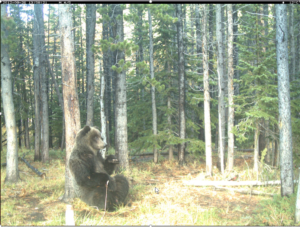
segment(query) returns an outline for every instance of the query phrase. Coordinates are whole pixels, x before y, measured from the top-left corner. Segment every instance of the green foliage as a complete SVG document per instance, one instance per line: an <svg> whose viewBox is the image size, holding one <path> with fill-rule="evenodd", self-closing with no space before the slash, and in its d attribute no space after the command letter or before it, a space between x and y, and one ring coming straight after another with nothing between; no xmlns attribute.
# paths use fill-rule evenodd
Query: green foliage
<svg viewBox="0 0 300 227"><path fill-rule="evenodd" d="M267 148L265 148L261 153L261 163L264 163L264 160L267 153Z"/></svg>
<svg viewBox="0 0 300 227"><path fill-rule="evenodd" d="M255 210L256 212L255 218L253 218L253 223L252 221L251 225L255 225L278 226L294 226L295 202L296 204L296 194L295 192L292 196L288 197L282 197L279 195L275 195L273 199L271 200L267 199L261 201L259 207Z"/></svg>
<svg viewBox="0 0 300 227"><path fill-rule="evenodd" d="M239 28L241 33L247 33L243 36L239 37L237 44L239 51L239 64L237 68L240 72L241 76L239 81L240 93L235 99L235 117L239 122L234 131L235 134L239 143L247 142L246 141L253 136L249 136L255 131L255 122L259 121L262 119L268 120L271 125L277 124L278 112L277 83L275 82L276 74L274 70L276 67L276 52L274 43L268 41L275 35L273 30L269 31L267 36L261 35L265 28L260 22L258 17L255 12L259 11L259 5L250 5L243 10L242 18L245 22ZM269 26L272 26L273 21L269 21ZM255 14L246 13L247 10L254 13ZM251 43L251 45L246 44Z"/></svg>

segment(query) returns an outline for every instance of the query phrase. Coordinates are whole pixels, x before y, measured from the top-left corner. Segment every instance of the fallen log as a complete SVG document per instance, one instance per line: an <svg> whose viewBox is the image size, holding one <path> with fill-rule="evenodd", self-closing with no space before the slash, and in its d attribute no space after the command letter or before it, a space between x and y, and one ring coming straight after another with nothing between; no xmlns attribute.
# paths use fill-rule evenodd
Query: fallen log
<svg viewBox="0 0 300 227"><path fill-rule="evenodd" d="M46 175L46 174L41 172L30 164L27 160L22 157L19 158L24 162L25 162L26 165L31 169L39 176L45 179Z"/></svg>
<svg viewBox="0 0 300 227"><path fill-rule="evenodd" d="M273 185L277 185L281 184L281 180L261 182L259 181L205 181L195 180L191 180L189 181L183 181L184 186L185 185L198 186L237 186L264 186ZM294 183L297 183L298 181L299 180L294 180Z"/></svg>
<svg viewBox="0 0 300 227"><path fill-rule="evenodd" d="M242 189L229 188L225 187L221 187L215 186L216 189L224 190L228 190L241 193L244 194L262 195L274 197L275 194L271 193L267 193L254 190Z"/></svg>

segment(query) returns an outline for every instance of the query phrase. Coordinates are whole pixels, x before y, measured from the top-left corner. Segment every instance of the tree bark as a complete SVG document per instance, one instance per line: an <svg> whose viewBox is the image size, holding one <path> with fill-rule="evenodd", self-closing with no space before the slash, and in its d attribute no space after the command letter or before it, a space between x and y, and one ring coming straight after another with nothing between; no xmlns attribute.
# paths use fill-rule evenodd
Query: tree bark
<svg viewBox="0 0 300 227"><path fill-rule="evenodd" d="M237 69L239 58L239 49L237 44L238 38L238 15L237 4L233 4L233 55L234 75L234 79L238 80L240 79L239 70ZM235 95L239 95L239 83L235 83L235 89L234 93Z"/></svg>
<svg viewBox="0 0 300 227"><path fill-rule="evenodd" d="M229 172L233 169L234 161L234 135L232 131L234 127L234 108L233 106L234 102L233 98L234 94L234 90L233 81L234 76L233 59L233 21L232 8L232 4L228 4L227 6L228 14L228 106L229 104L228 111L228 152L227 167Z"/></svg>
<svg viewBox="0 0 300 227"><path fill-rule="evenodd" d="M213 172L212 171L212 158L211 137L211 130L210 109L210 104L209 83L209 70L208 53L207 32L207 11L205 3L203 6L203 23L202 21L203 29L203 43L202 41L203 49L202 47L203 53L203 68L204 74L203 78L204 94L204 111L205 133L205 143L206 163L206 174L210 176L212 176Z"/></svg>
<svg viewBox="0 0 300 227"><path fill-rule="evenodd" d="M167 116L168 128L169 132L168 133L170 138L172 135L172 125L171 110L172 106L171 105L171 91L168 92L167 100L167 104L168 112ZM169 160L173 160L174 159L173 150L173 145L169 144ZM170 61L168 61L167 65L168 69L169 79L169 88L171 88L171 70Z"/></svg>
<svg viewBox="0 0 300 227"><path fill-rule="evenodd" d="M9 46L3 42L1 42L1 93L4 113L7 141L7 152L6 161L7 165L6 172L5 183L14 183L18 182L19 178L18 163L18 149L16 128L15 113L13 101L13 94L11 67L9 56ZM4 4L1 7L1 35L2 41L8 37L8 31L5 22L7 15L6 9L8 5Z"/></svg>
<svg viewBox="0 0 300 227"><path fill-rule="evenodd" d="M39 49L40 45L40 41L38 37L39 31L39 26L37 20L37 19L34 20L33 29L33 44L34 48L33 55L33 67L34 87L35 111L35 148L34 161L40 161L41 159L41 152L40 154L41 146L41 129L40 108L40 76L39 78L40 70L40 54L39 56L40 51ZM35 15L36 19L37 15Z"/></svg>
<svg viewBox="0 0 300 227"><path fill-rule="evenodd" d="M287 20L286 5L282 4L277 4L279 5L275 5L276 11L276 30L277 52L276 50L277 58L278 90L279 112L279 134L280 142L279 144L280 156L281 186L281 196L288 196L292 195L294 191L293 182L293 170L292 147L292 138L291 117L290 94L289 76L288 53L288 48L287 41L288 43Z"/></svg>
<svg viewBox="0 0 300 227"><path fill-rule="evenodd" d="M186 135L185 114L185 78L184 57L184 53L183 38L182 17L182 9L181 4L177 4L176 6L176 10L178 19L177 26L178 50L178 60L179 58L178 64L179 86L179 136L181 140L184 140ZM184 160L185 144L186 143L182 142L179 145L178 155L179 159L179 163L181 166L184 164Z"/></svg>
<svg viewBox="0 0 300 227"><path fill-rule="evenodd" d="M43 5L41 4L35 4L34 7L35 14L38 25L38 34L37 38L40 40L39 43L39 49L40 53L39 62L40 73L41 95L41 104L42 102L41 109L40 113L41 115L41 158L42 162L49 162L49 125L48 102L47 87L46 64L46 60L45 41L44 28L43 9Z"/></svg>
<svg viewBox="0 0 300 227"><path fill-rule="evenodd" d="M153 135L155 138L155 142L153 150L154 156L154 163L158 163L158 151L156 145L157 127L157 115L156 108L155 91L155 87L153 84L151 87L152 109L152 119L153 131ZM152 26L151 13L150 8L148 8L148 12L149 28L149 38L150 42L149 46L150 58L150 76L153 81L154 78L153 51L153 43Z"/></svg>
<svg viewBox="0 0 300 227"><path fill-rule="evenodd" d="M295 224L299 223L300 221L300 175L299 173L298 186L297 193L296 202L295 217ZM300 171L300 168L297 170Z"/></svg>
<svg viewBox="0 0 300 227"><path fill-rule="evenodd" d="M221 173L224 174L225 164L224 160L225 138L225 112L224 93L225 89L224 76L224 70L223 72L224 66L223 40L222 35L222 13L221 9L222 5L218 4L216 6L216 25L217 47L218 53L217 57L217 61L218 83L218 96L219 94L218 101L218 120L219 140L218 153Z"/></svg>
<svg viewBox="0 0 300 227"><path fill-rule="evenodd" d="M290 21L290 39L291 47L290 45L291 55L292 55L291 58L291 81L294 81L296 74L296 65L295 44L294 26L294 4L290 4L289 6L291 10Z"/></svg>
<svg viewBox="0 0 300 227"><path fill-rule="evenodd" d="M88 125L93 126L94 114L93 115L94 109L93 111L94 103L94 54L92 50L92 48L94 44L95 35L96 13L96 5L94 4L86 4L86 55L87 87L86 91L87 95L87 116L86 125Z"/></svg>
<svg viewBox="0 0 300 227"><path fill-rule="evenodd" d="M260 132L259 119L257 119L255 125L256 123L256 126L254 138L254 159L253 157L254 164L253 168L254 172L258 173L258 166L259 148Z"/></svg>
<svg viewBox="0 0 300 227"><path fill-rule="evenodd" d="M107 144L107 140L106 133L107 130L105 109L104 107L104 103L105 85L105 76L102 72L101 74L101 65L99 60L99 65L100 65L99 69L100 75L100 114L101 128L101 132L103 140L104 143ZM106 148L105 148L101 150L102 157L105 159Z"/></svg>
<svg viewBox="0 0 300 227"><path fill-rule="evenodd" d="M75 196L70 173L69 168L69 159L73 146L75 142L75 138L78 131L81 128L80 123L80 115L78 98L76 86L76 66L75 55L74 42L71 31L73 27L72 23L71 6L70 4L60 4L58 8L59 19L61 39L61 48L62 76L63 92L64 108L66 135L66 156L65 179L65 192L62 200L66 202L70 202Z"/></svg>
<svg viewBox="0 0 300 227"><path fill-rule="evenodd" d="M126 73L123 69L120 73L117 73L115 92L116 90L115 105L115 122L115 139L116 137L115 145L116 153L118 158L120 162L120 166L122 169L129 170L128 149L128 145L127 140L128 142L127 127L127 110L126 87ZM116 22L117 27L116 30L116 37L118 37L117 43L124 41L123 22L123 11L120 4L115 6ZM117 54L118 59L117 63L121 60L125 61L125 55L123 51L119 50L118 49ZM120 64L119 67L123 67Z"/></svg>
<svg viewBox="0 0 300 227"><path fill-rule="evenodd" d="M200 19L199 4L195 4L195 15L196 33L196 46L197 58L200 59L202 51L201 44L201 34ZM204 141L204 130L202 126L203 126L203 120L198 118L198 123L200 127L199 132L198 138ZM199 76L203 73L202 72L200 64L199 62L197 65L198 71L197 69L197 73ZM198 108L201 109L203 109L203 103L201 102L198 103Z"/></svg>
<svg viewBox="0 0 300 227"><path fill-rule="evenodd" d="M107 146L104 150L104 153L110 147L110 143L109 128L110 122L109 120L107 121L106 119L109 119L109 116L111 114L110 110L111 106L110 102L111 102L110 96L111 96L110 82L111 78L109 72L111 66L109 64L109 56L110 52L108 49L107 51L103 51L103 67L104 79L105 83L104 86L103 102L104 100L103 106L105 114L105 123L106 124L105 129L105 134ZM108 21L104 20L103 19L102 28L103 26L102 35L104 40L108 40ZM102 4L102 7L104 11L103 14L107 16L107 4ZM100 75L100 80L102 79L102 75ZM100 68L99 67L101 73L101 66ZM100 114L102 117L101 113L101 109ZM102 128L102 124L101 122L101 126ZM100 65L100 60L99 63ZM101 93L100 96L101 98Z"/></svg>

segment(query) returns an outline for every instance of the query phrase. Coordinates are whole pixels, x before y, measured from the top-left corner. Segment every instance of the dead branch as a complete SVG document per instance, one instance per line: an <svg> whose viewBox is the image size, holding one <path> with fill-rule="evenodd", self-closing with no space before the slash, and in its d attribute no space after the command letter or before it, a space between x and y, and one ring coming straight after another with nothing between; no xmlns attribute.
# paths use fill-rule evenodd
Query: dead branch
<svg viewBox="0 0 300 227"><path fill-rule="evenodd" d="M198 186L222 186L220 185L227 186L264 186L273 185L277 185L281 184L281 182L280 180L272 181L267 181L263 182L257 181L205 181L195 180L192 180L188 181L183 181L184 186L185 185ZM296 183L299 181L295 180L294 179L294 183Z"/></svg>
<svg viewBox="0 0 300 227"><path fill-rule="evenodd" d="M218 186L214 187L217 189L224 190L228 190L241 193L244 194L259 195L264 195L273 197L276 194L270 193L266 193L254 190L242 189L238 189L223 187L216 187Z"/></svg>
<svg viewBox="0 0 300 227"><path fill-rule="evenodd" d="M41 173L39 170L34 167L26 160L22 157L19 158L24 162L25 162L26 165L31 169L39 176L45 179L46 175L45 173Z"/></svg>

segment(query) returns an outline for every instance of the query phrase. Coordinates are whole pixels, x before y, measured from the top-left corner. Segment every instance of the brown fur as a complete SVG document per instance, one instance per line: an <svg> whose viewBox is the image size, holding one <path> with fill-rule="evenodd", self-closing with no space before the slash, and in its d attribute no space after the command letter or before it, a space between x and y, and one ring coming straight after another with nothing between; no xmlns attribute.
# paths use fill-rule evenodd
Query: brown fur
<svg viewBox="0 0 300 227"><path fill-rule="evenodd" d="M110 177L116 165L115 158L112 154L105 161L99 152L99 150L104 148L106 145L102 140L100 131L94 127L86 126L78 132L76 136L74 148L73 149L69 161L69 166L76 195L83 201L92 206L96 206L99 208L104 208L104 202L106 190L105 185L109 180L107 200L109 201L107 206L110 211L114 206L124 202L129 190L129 185L127 180L124 176L120 175L114 177Z"/></svg>

